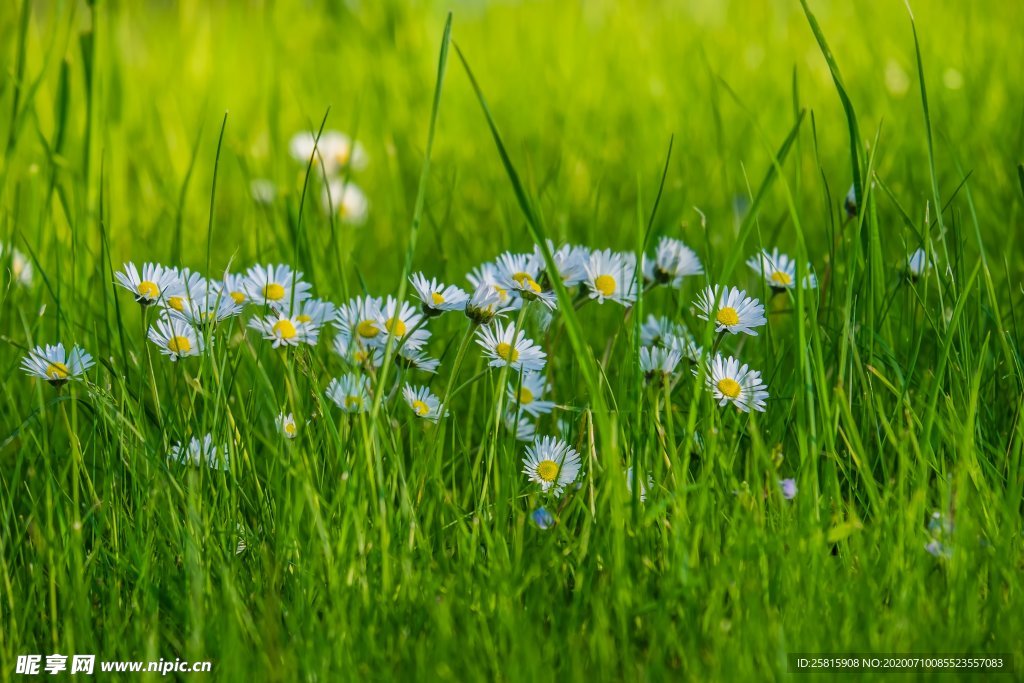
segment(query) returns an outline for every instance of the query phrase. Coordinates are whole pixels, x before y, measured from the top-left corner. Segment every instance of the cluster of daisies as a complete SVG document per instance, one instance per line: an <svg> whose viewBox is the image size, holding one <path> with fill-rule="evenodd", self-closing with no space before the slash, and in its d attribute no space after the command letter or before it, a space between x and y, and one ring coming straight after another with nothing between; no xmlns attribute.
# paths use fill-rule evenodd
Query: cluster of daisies
<svg viewBox="0 0 1024 683"><path fill-rule="evenodd" d="M556 408L546 374L547 354L527 333L527 322L542 334L553 320L558 304L553 278L557 278L578 307L589 301L632 307L640 293L659 286L680 289L685 278L704 274L697 254L678 239L662 237L652 256L644 255L639 263L633 253L547 243L554 267L548 270L541 248L525 253L507 253L470 271L465 289L416 272L410 278L412 300L359 295L340 305L313 296L311 284L287 265L260 265L216 278L154 263L127 263L113 278L146 311L156 311L146 336L171 363L202 355L215 340L214 329L229 320L238 319L273 348L316 347L332 329L331 350L341 358L346 370L326 383L325 396L345 414L368 412L378 390L382 401L398 392L413 417L435 423L447 414L448 395L436 395L429 385L405 381L416 373L435 375L441 362L430 355L431 322L444 314L463 316L489 367L507 369L504 428L527 445L522 471L545 492L557 494L578 480L582 466L579 453L562 439L537 434L541 419ZM717 352L723 340L733 335L753 335L767 323L764 304L736 287L708 286L694 300L695 315L715 327L715 342L710 352L701 348L683 324L651 315L641 328L640 366L649 381L673 381L682 375L680 366L684 358L720 407L730 403L742 412L765 411L768 392L760 373L733 356ZM24 370L57 386L81 377L94 365L92 357L77 345L68 350L59 345L33 348L21 363ZM796 261L774 249L756 254L747 263L773 293L818 286L809 266L798 272ZM208 435L175 444L170 456L175 461L226 469L229 450ZM321 138L315 153L325 175L359 163L362 152L344 139ZM377 372L389 355L402 374L392 391L375 386ZM304 424L283 411L275 421L284 438L296 438ZM641 499L653 482L626 473L630 487L639 482ZM459 368L461 350L449 382L449 392ZM336 143L335 155L324 154Z"/></svg>
<svg viewBox="0 0 1024 683"><path fill-rule="evenodd" d="M292 137L288 148L292 158L303 165L311 165L317 181L321 183L320 200L323 211L336 216L343 222L361 226L368 216L369 203L365 194L352 179L351 175L365 169L368 163L368 156L363 145L342 132L327 130L318 137L313 132L301 132Z"/></svg>

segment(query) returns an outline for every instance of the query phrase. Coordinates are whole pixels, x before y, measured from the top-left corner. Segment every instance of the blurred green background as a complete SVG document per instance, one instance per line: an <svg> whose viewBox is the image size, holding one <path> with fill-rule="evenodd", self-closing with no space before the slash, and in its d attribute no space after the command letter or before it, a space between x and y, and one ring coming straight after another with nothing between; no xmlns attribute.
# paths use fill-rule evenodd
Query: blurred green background
<svg viewBox="0 0 1024 683"><path fill-rule="evenodd" d="M98 215L101 172L113 261L174 259L180 246L182 265L205 266L209 199L219 125L228 111L217 196L212 261L214 269L261 260L293 260L295 218L304 169L288 157L288 139L299 130L318 127L329 107L326 127L354 134L369 150L371 166L354 178L370 196L371 215L364 228L341 227L340 240L372 288L392 287L398 275L425 141L438 48L447 9L454 13L453 36L476 73L517 164L537 193L552 235L621 248L634 244L638 191L650 203L671 134L676 143L659 226L702 246L697 207L708 215L709 246L726 248L736 222L737 199L757 183L801 107L814 115L802 128L799 154L790 158L810 249L827 248L826 230L851 182L846 122L827 69L798 2L261 2L196 2L36 2L31 5L17 117L10 127L18 64L20 3L8 2L0 11L4 69L0 100L0 140L8 141L2 171L0 234L34 249L45 271L64 267L72 233L95 254L99 247ZM940 188L946 198L968 172L989 245L1012 255L1020 226L1015 171L1024 138L1024 88L1011 69L1024 61L1024 8L1018 3L920 2L915 7L935 128ZM930 192L924 127L908 12L900 2L813 2L842 72L868 143L877 138L875 169L915 220L922 220ZM460 64L452 60L444 88L424 234L415 263L458 280L471 265L505 248L524 250L530 245L482 116ZM916 245L883 196L880 206L885 251L897 260ZM329 244L328 221L318 213L316 192L309 200L309 249L298 254L301 267L315 267L308 255ZM783 248L794 245L778 188L765 205ZM254 202L248 188L253 178L270 178L278 186L278 199L269 209ZM85 258L73 267L106 278Z"/></svg>

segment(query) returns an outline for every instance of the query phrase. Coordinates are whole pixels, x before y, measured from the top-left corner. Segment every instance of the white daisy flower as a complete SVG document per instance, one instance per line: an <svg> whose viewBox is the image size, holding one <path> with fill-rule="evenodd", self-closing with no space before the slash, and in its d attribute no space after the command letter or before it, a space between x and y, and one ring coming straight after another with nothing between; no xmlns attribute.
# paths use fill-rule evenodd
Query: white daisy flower
<svg viewBox="0 0 1024 683"><path fill-rule="evenodd" d="M653 315L648 315L647 319L641 327L641 345L646 346L664 346L669 338L686 334L686 328L682 324L671 321L665 316L656 317Z"/></svg>
<svg viewBox="0 0 1024 683"><path fill-rule="evenodd" d="M919 248L910 255L907 260L907 272L912 280L917 280L927 272L932 266L932 260L925 249Z"/></svg>
<svg viewBox="0 0 1024 683"><path fill-rule="evenodd" d="M362 143L352 141L350 137L337 131L323 131L318 142L315 134L310 132L301 132L293 136L289 145L290 154L298 162L308 164L312 158L314 168L321 168L326 175L332 175L346 168L356 171L364 170L369 160Z"/></svg>
<svg viewBox="0 0 1024 683"><path fill-rule="evenodd" d="M356 297L337 309L335 314L334 323L342 335L366 347L375 346L383 346L384 335L381 334L383 328L378 325L378 320L381 315L382 299L374 297Z"/></svg>
<svg viewBox="0 0 1024 683"><path fill-rule="evenodd" d="M686 359L693 363L699 362L703 353L702 349L688 332L683 331L681 334L673 335L664 339L662 346L667 349L678 352L682 359Z"/></svg>
<svg viewBox="0 0 1024 683"><path fill-rule="evenodd" d="M348 365L355 367L360 367L364 366L371 369L380 368L383 358L380 347L373 345L367 345L357 340L353 340L342 333L334 337L333 349Z"/></svg>
<svg viewBox="0 0 1024 683"><path fill-rule="evenodd" d="M756 299L747 296L745 291L734 288L707 287L700 295L695 303L700 312L697 316L704 320L714 319L716 332L728 331L733 334L743 333L756 336L755 328L766 324L763 305Z"/></svg>
<svg viewBox="0 0 1024 683"><path fill-rule="evenodd" d="M196 356L203 352L203 339L197 335L194 327L180 318L174 317L164 317L157 320L148 332L148 338L159 347L160 351L172 361L189 356Z"/></svg>
<svg viewBox="0 0 1024 683"><path fill-rule="evenodd" d="M219 323L227 319L241 314L242 306L238 303L217 284L204 281L196 286L189 286L187 297L180 298L175 305L166 310L170 315L184 320L194 326L200 326Z"/></svg>
<svg viewBox="0 0 1024 683"><path fill-rule="evenodd" d="M516 441L531 442L535 440L536 436L536 423L530 419L522 412L517 412L513 410L505 411L503 421L506 429L510 432L515 434Z"/></svg>
<svg viewBox="0 0 1024 683"><path fill-rule="evenodd" d="M282 412L276 417L276 423L279 430L286 438L291 439L297 438L298 430L298 426L295 419L291 413L286 414Z"/></svg>
<svg viewBox="0 0 1024 683"><path fill-rule="evenodd" d="M396 344L400 343L409 348L416 350L421 348L429 339L431 333L424 325L425 321L424 316L416 311L414 307L407 302L401 302L388 295L384 306L377 315L377 327L385 333L385 339L381 340L382 345L386 343L386 336L394 337Z"/></svg>
<svg viewBox="0 0 1024 683"><path fill-rule="evenodd" d="M356 185L350 181L345 181L338 179L330 179L324 185L321 195L321 205L325 213L334 212L342 222L353 225L361 225L366 222L369 210L369 202L364 192Z"/></svg>
<svg viewBox="0 0 1024 683"><path fill-rule="evenodd" d="M528 301L539 300L550 309L556 308L556 295L551 291L545 290L538 282L543 269L543 261L538 262L533 254L514 254L507 251L498 258L496 271L499 285Z"/></svg>
<svg viewBox="0 0 1024 683"><path fill-rule="evenodd" d="M552 491L556 496L561 494L564 487L575 481L581 469L581 460L576 450L560 439L553 437L542 437L526 448L526 456L523 460L524 467L523 471L531 481L538 483L544 492Z"/></svg>
<svg viewBox="0 0 1024 683"><path fill-rule="evenodd" d="M237 305L242 306L250 301L246 292L245 283L245 276L240 274L233 274L226 271L221 282L211 282L212 286L218 288Z"/></svg>
<svg viewBox="0 0 1024 683"><path fill-rule="evenodd" d="M663 347L645 347L639 349L639 364L649 382L655 379L666 379L671 377L675 374L681 358L679 351Z"/></svg>
<svg viewBox="0 0 1024 683"><path fill-rule="evenodd" d="M409 369L417 370L433 374L436 372L440 364L439 360L431 357L424 351L420 349L413 349L406 345L401 345L395 358L397 363Z"/></svg>
<svg viewBox="0 0 1024 683"><path fill-rule="evenodd" d="M586 267L586 285L590 291L590 298L595 299L600 303L610 300L628 307L636 300L635 273L635 255L628 253L620 253L607 249L592 251Z"/></svg>
<svg viewBox="0 0 1024 683"><path fill-rule="evenodd" d="M229 470L229 453L226 445L218 447L214 444L212 435L207 433L201 441L194 436L186 447L182 442L176 442L172 447L167 459L179 464L198 467L204 465L212 469Z"/></svg>
<svg viewBox="0 0 1024 683"><path fill-rule="evenodd" d="M425 386L415 387L407 383L403 389L403 395L406 402L416 416L436 423L440 416L440 400Z"/></svg>
<svg viewBox="0 0 1024 683"><path fill-rule="evenodd" d="M453 285L445 285L433 278L429 280L421 273L415 273L409 278L422 305L422 312L428 316L435 316L447 311L464 310L469 297L464 291Z"/></svg>
<svg viewBox="0 0 1024 683"><path fill-rule="evenodd" d="M768 398L767 386L763 383L760 372L749 369L747 365L732 357L726 358L717 354L713 359L709 359L705 382L708 389L712 391L713 397L721 407L730 402L743 412L748 412L752 409L761 412L765 412L765 402Z"/></svg>
<svg viewBox="0 0 1024 683"><path fill-rule="evenodd" d="M465 314L470 320L479 325L485 325L491 322L495 317L508 310L502 302L501 296L494 286L484 283L477 287L465 308Z"/></svg>
<svg viewBox="0 0 1024 683"><path fill-rule="evenodd" d="M544 394L551 389L546 377L541 373L531 372L522 374L520 383L510 383L507 388L509 402L511 406L534 417L550 413L556 405L553 401L540 400Z"/></svg>
<svg viewBox="0 0 1024 683"><path fill-rule="evenodd" d="M167 268L169 272L173 273L177 283L174 288L174 293L167 294L161 301L161 305L167 313L175 312L179 313L183 312L187 301L194 296L199 296L208 289L207 280L200 274L189 269Z"/></svg>
<svg viewBox="0 0 1024 683"><path fill-rule="evenodd" d="M586 266L590 257L590 250L584 246L565 244L556 250L552 241L547 240L548 247L552 254L556 269L563 284L567 288L575 287L586 279ZM539 268L543 271L544 265L544 260L539 246L535 246L533 257ZM542 272L540 281L545 283L547 274Z"/></svg>
<svg viewBox="0 0 1024 683"><path fill-rule="evenodd" d="M308 283L302 281L303 273L294 271L287 265L265 265L252 267L247 270L244 283L245 293L249 301L260 306L269 305L278 308L291 306L308 298L311 287Z"/></svg>
<svg viewBox="0 0 1024 683"><path fill-rule="evenodd" d="M298 346L301 342L314 347L318 342L319 328L313 321L303 321L296 317L289 317L279 313L275 313L267 316L250 319L248 326L258 331L264 338L273 342L272 347L277 348L281 346Z"/></svg>
<svg viewBox="0 0 1024 683"><path fill-rule="evenodd" d="M120 286L132 293L136 302L143 306L147 306L180 295L180 284L175 271L153 263L145 263L140 274L134 263L130 262L123 265L123 271L115 272L115 279Z"/></svg>
<svg viewBox="0 0 1024 683"><path fill-rule="evenodd" d="M370 391L369 380L364 376L350 373L331 380L326 390L326 396L345 412L352 413L364 412L369 409Z"/></svg>
<svg viewBox="0 0 1024 683"><path fill-rule="evenodd" d="M328 322L334 320L336 315L336 308L334 304L328 301L317 299L307 299L291 307L289 316L299 322L316 327L318 329Z"/></svg>
<svg viewBox="0 0 1024 683"><path fill-rule="evenodd" d="M659 283L665 283L674 288L679 288L684 277L703 273L703 267L696 253L681 241L673 238L662 236L656 248L655 257L652 261L644 255L643 262L643 270L645 281Z"/></svg>
<svg viewBox="0 0 1024 683"><path fill-rule="evenodd" d="M518 298L515 292L509 290L507 285L501 281L497 266L493 263L485 263L472 270L466 277L477 293L484 286L491 287L498 297L500 306L507 310L518 310L522 305L522 300Z"/></svg>
<svg viewBox="0 0 1024 683"><path fill-rule="evenodd" d="M780 292L796 287L796 262L787 255L779 252L776 248L769 252L765 250L747 260L748 266L761 276L773 291ZM817 284L815 276L811 272L810 263L806 268L802 284L803 288L808 289L816 288Z"/></svg>
<svg viewBox="0 0 1024 683"><path fill-rule="evenodd" d="M81 379L86 371L94 365L93 357L77 345L72 346L70 352L66 353L62 342L55 345L37 346L30 350L27 356L23 358L21 365L22 370L28 374L45 380L55 387L59 387L68 381Z"/></svg>
<svg viewBox="0 0 1024 683"><path fill-rule="evenodd" d="M638 477L639 489L639 502L646 502L647 492L654 487L654 481L650 474L646 474L646 478ZM627 488L632 497L634 482L633 467L628 467L625 473Z"/></svg>
<svg viewBox="0 0 1024 683"><path fill-rule="evenodd" d="M544 368L546 356L545 352L520 332L516 330L513 323L509 323L504 329L498 324L477 329L477 343L484 348L489 361L489 365L493 367L508 366L514 370L522 372L540 371Z"/></svg>
<svg viewBox="0 0 1024 683"><path fill-rule="evenodd" d="M12 279L21 285L27 287L32 285L33 281L34 270L31 261L21 252L17 249L0 244L0 262L5 266L9 263L10 273Z"/></svg>

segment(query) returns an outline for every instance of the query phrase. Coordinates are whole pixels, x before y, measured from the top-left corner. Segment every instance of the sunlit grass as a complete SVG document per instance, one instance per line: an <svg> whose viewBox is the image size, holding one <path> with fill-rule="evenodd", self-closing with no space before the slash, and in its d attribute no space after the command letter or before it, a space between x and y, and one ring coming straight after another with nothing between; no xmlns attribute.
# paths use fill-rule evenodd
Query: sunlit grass
<svg viewBox="0 0 1024 683"><path fill-rule="evenodd" d="M788 652L1021 653L1022 370L1016 307L1020 300L1020 85L1003 69L1024 59L1017 6L919 7L873 4L713 3L460 3L446 32L446 7L373 2L339 8L290 2L212 8L203 3L39 7L24 1L0 11L6 70L0 85L1 360L6 368L0 426L0 670L12 676L18 654L95 653L102 659L212 659L216 679L754 679L782 677ZM402 341L384 333L380 368L364 374L332 350L338 333L325 324L318 345L292 344L288 327L253 329L246 321L272 312L251 302L243 317L197 328L186 355L173 333L156 344L147 337L159 314L114 280L123 263L159 262L216 278L262 264L288 264L334 305L365 295L415 300L414 271L469 290L465 273L505 251L531 253L537 244L546 273L529 280L558 306L547 328L541 300L504 315L512 336L481 349L477 323L456 309L430 319L428 355L441 361L436 376L407 368ZM522 337L541 348L552 412L527 421L579 454L579 477L545 490L523 472L526 448L504 419L525 394L516 368L504 367ZM562 285L553 249L565 242L652 258L662 236L683 240L702 264L679 282ZM699 310L701 291L734 285L765 307L756 336L716 331L718 309ZM686 326L700 349L663 378L642 341L649 314ZM764 412L738 398L709 360L718 351L758 371L768 394ZM31 378L19 367L32 347L60 342L83 347L97 362L80 380L48 358ZM793 257L793 269L775 278L746 262L776 248ZM296 160L288 140L306 130L319 155ZM337 139L326 145L329 131L346 131L366 154L365 166ZM843 206L850 185L860 186L854 212ZM337 181L325 195L321 169ZM406 383L430 389L406 398Z"/></svg>

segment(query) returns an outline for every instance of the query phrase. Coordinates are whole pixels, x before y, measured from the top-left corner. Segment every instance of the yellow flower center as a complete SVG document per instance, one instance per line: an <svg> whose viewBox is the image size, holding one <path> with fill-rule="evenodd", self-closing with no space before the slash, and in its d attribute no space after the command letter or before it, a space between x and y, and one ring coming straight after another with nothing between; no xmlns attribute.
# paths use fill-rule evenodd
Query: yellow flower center
<svg viewBox="0 0 1024 683"><path fill-rule="evenodd" d="M717 384L718 390L725 396L731 399L735 399L739 397L741 389L740 385L736 380L727 377L720 380Z"/></svg>
<svg viewBox="0 0 1024 683"><path fill-rule="evenodd" d="M312 321L312 317L306 314L301 314L296 317L296 319L301 323L307 323Z"/></svg>
<svg viewBox="0 0 1024 683"><path fill-rule="evenodd" d="M293 339L297 335L297 331L293 323L287 319L283 319L275 323L272 329L275 335L285 340Z"/></svg>
<svg viewBox="0 0 1024 683"><path fill-rule="evenodd" d="M529 289L535 293L539 293L541 289L537 282L528 274L524 272L520 272L513 275L512 278L523 288Z"/></svg>
<svg viewBox="0 0 1024 683"><path fill-rule="evenodd" d="M70 372L67 366L63 363L57 362L53 362L48 365L45 372L48 379L53 380L66 380L70 376Z"/></svg>
<svg viewBox="0 0 1024 683"><path fill-rule="evenodd" d="M335 161L341 166L345 166L349 161L351 155L349 147L344 146L339 149L335 155Z"/></svg>
<svg viewBox="0 0 1024 683"><path fill-rule="evenodd" d="M721 308L716 315L716 321L720 324L726 326L733 326L739 324L739 317L737 312L734 308L726 306Z"/></svg>
<svg viewBox="0 0 1024 683"><path fill-rule="evenodd" d="M373 338L379 334L379 330L376 326L375 322L371 320L363 320L357 325L356 329L359 336L366 338Z"/></svg>
<svg viewBox="0 0 1024 683"><path fill-rule="evenodd" d="M610 275L605 274L597 277L594 283L595 288L605 297L610 297L615 292L617 283L615 279Z"/></svg>
<svg viewBox="0 0 1024 683"><path fill-rule="evenodd" d="M439 293L435 292L431 294L431 299L434 306L439 306L445 303L445 298Z"/></svg>
<svg viewBox="0 0 1024 683"><path fill-rule="evenodd" d="M400 338L405 335L407 328L405 323L400 318L392 317L386 321L385 325L389 333Z"/></svg>
<svg viewBox="0 0 1024 683"><path fill-rule="evenodd" d="M494 289L498 295L501 303L508 302L509 296L506 289L501 287L497 285L493 285Z"/></svg>
<svg viewBox="0 0 1024 683"><path fill-rule="evenodd" d="M552 482L556 481L560 469L558 464L551 460L544 460L537 465L536 472L539 477L546 482Z"/></svg>
<svg viewBox="0 0 1024 683"><path fill-rule="evenodd" d="M186 336L173 336L168 340L167 345L168 350L177 354L184 354L191 351L191 342Z"/></svg>
<svg viewBox="0 0 1024 683"><path fill-rule="evenodd" d="M263 292L265 299L274 301L278 301L284 298L285 294L285 290L282 285L275 283L269 283L264 287Z"/></svg>
<svg viewBox="0 0 1024 683"><path fill-rule="evenodd" d="M362 406L363 402L361 396L350 395L345 398L345 402L346 408L353 409Z"/></svg>
<svg viewBox="0 0 1024 683"><path fill-rule="evenodd" d="M234 291L230 293L231 298L233 299L235 303L240 305L245 302L245 294L239 291Z"/></svg>
<svg viewBox="0 0 1024 683"><path fill-rule="evenodd" d="M526 387L522 387L519 392L519 398L520 404L525 405L532 403L534 399L533 393Z"/></svg>
<svg viewBox="0 0 1024 683"><path fill-rule="evenodd" d="M497 355L502 359L509 363L514 363L519 358L519 351L509 344L501 341L497 346L495 350Z"/></svg>
<svg viewBox="0 0 1024 683"><path fill-rule="evenodd" d="M776 271L771 274L770 279L772 283L782 287L789 287L792 283L792 278L788 273L781 271Z"/></svg>
<svg viewBox="0 0 1024 683"><path fill-rule="evenodd" d="M293 422L287 422L284 426L284 431L289 435L294 435L296 432L296 424Z"/></svg>
<svg viewBox="0 0 1024 683"><path fill-rule="evenodd" d="M154 299L158 298L160 292L158 287L154 282L148 281L141 281L137 287L137 291L140 296L147 299Z"/></svg>
<svg viewBox="0 0 1024 683"><path fill-rule="evenodd" d="M364 350L357 350L354 354L354 358L358 363L362 363L369 358L369 353Z"/></svg>
<svg viewBox="0 0 1024 683"><path fill-rule="evenodd" d="M415 414L421 417L427 415L429 412L429 408L426 403L420 400L414 400L411 406Z"/></svg>
<svg viewBox="0 0 1024 683"><path fill-rule="evenodd" d="M178 311L183 311L184 307L184 301L183 297L177 296L173 296L168 299L168 305L172 308Z"/></svg>

